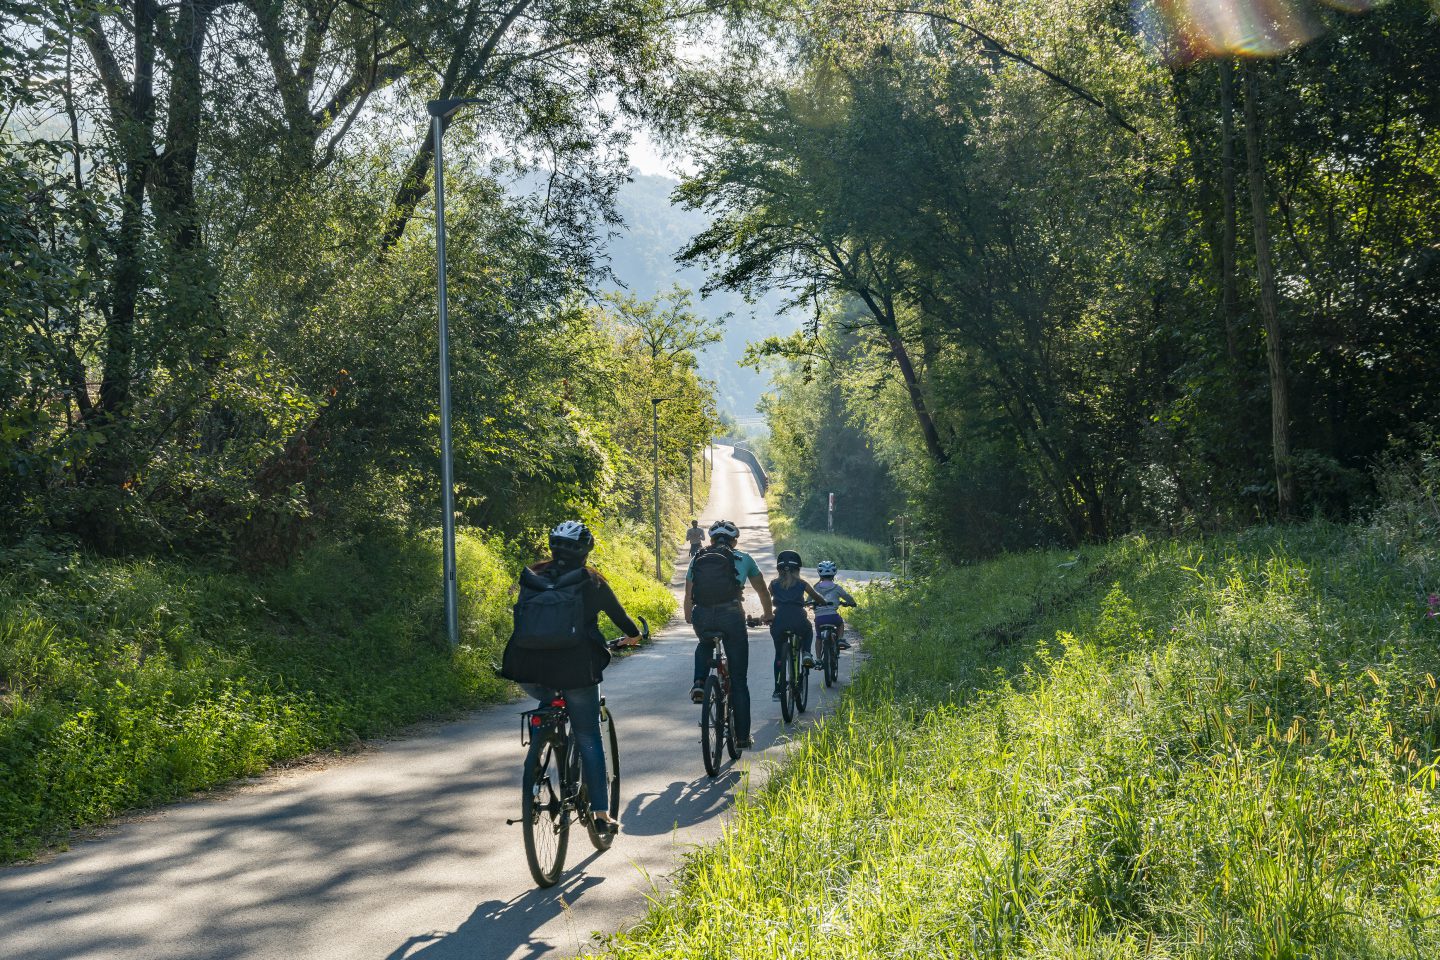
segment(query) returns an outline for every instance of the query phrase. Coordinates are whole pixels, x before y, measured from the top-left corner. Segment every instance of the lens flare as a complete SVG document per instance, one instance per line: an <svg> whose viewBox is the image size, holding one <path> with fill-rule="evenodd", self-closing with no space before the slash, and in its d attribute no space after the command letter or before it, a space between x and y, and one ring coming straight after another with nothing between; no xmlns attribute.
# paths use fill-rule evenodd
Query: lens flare
<svg viewBox="0 0 1440 960"><path fill-rule="evenodd" d="M1135 9L1135 20L1142 34L1154 44L1164 58L1173 63L1188 63L1202 58L1234 56L1255 57L1276 57L1314 40L1322 32L1322 24L1313 11L1311 0L1138 0ZM1316 0L1331 8L1348 14L1362 14L1374 8L1378 0Z"/></svg>

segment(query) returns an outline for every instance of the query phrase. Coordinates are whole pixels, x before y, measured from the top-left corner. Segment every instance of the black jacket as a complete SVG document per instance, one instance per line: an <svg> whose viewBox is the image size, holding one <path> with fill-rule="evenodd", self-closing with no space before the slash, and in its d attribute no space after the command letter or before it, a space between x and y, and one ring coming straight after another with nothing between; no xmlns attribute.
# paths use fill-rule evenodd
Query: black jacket
<svg viewBox="0 0 1440 960"><path fill-rule="evenodd" d="M532 683L563 690L589 686L601 682L603 671L612 658L599 628L597 619L602 612L628 636L638 635L639 629L622 607L608 583L596 569L587 568L590 575L583 594L589 643L577 650L543 651L516 649L513 644L506 649L502 673L509 679L523 683ZM550 572L565 572L575 567L550 561L530 565L530 570L538 574Z"/></svg>

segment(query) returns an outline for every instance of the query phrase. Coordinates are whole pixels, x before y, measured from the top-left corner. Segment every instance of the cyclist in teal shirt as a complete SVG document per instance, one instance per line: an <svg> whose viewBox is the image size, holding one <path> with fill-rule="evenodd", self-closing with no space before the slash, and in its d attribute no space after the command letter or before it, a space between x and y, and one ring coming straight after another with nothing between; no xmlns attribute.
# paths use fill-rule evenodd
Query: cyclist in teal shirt
<svg viewBox="0 0 1440 960"><path fill-rule="evenodd" d="M723 519L709 528L711 545L694 556L687 572L683 608L686 622L694 625L697 638L703 638L707 632L723 633L725 654L730 664L731 682L731 700L734 712L736 737L741 747L753 744L750 734L750 698L747 681L748 661L748 634L743 605L744 584L748 582L760 596L765 624L773 620L770 594L753 558L734 548L739 536L739 527ZM705 677L709 670L710 647L698 642L695 653L691 700L697 704L703 701Z"/></svg>

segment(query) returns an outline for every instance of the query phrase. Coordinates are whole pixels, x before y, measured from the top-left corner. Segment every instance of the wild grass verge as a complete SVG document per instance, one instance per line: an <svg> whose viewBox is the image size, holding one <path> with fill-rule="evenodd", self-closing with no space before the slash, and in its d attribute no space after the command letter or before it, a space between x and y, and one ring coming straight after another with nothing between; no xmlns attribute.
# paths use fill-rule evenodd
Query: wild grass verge
<svg viewBox="0 0 1440 960"><path fill-rule="evenodd" d="M770 517L770 525L777 551L789 549L799 552L808 567L821 560L833 560L841 569L872 571L889 570L889 558L885 546L847 536L798 528L792 520L778 511L772 501Z"/></svg>
<svg viewBox="0 0 1440 960"><path fill-rule="evenodd" d="M1063 554L1032 553L947 571L899 589L870 591L857 617L871 659L840 710L806 733L766 787L747 797L722 841L691 856L675 893L659 901L635 928L608 941L609 956L626 958L1165 957L1281 960L1440 956L1440 809L1436 764L1440 735L1440 620L1433 616L1440 577L1440 520L1431 488L1429 509L1391 509L1368 526L1305 525L1183 543L1129 540L1093 550L1071 567Z"/></svg>
<svg viewBox="0 0 1440 960"><path fill-rule="evenodd" d="M438 538L384 537L312 547L293 568L258 578L192 563L109 559L30 548L7 553L0 578L0 861L24 858L78 826L94 824L123 811L260 771L275 762L382 734L414 721L509 697L512 689L491 672L511 623L509 590L521 560L503 545L474 531L458 537L463 645L452 654L442 639ZM596 559L631 610L662 624L674 606L668 591L645 575L647 550L631 536L605 535Z"/></svg>

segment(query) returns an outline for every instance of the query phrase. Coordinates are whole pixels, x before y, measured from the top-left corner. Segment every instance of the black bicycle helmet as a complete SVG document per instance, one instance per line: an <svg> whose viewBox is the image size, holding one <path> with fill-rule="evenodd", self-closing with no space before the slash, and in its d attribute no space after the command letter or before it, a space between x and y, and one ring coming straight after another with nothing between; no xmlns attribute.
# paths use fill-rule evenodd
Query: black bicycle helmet
<svg viewBox="0 0 1440 960"><path fill-rule="evenodd" d="M582 521L568 520L559 524L549 535L549 544L552 555L558 561L566 561L574 563L583 563L595 545L595 538Z"/></svg>
<svg viewBox="0 0 1440 960"><path fill-rule="evenodd" d="M798 552L791 550L784 550L776 558L777 569L783 570L788 569L792 569L798 571L802 566L802 560Z"/></svg>

